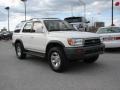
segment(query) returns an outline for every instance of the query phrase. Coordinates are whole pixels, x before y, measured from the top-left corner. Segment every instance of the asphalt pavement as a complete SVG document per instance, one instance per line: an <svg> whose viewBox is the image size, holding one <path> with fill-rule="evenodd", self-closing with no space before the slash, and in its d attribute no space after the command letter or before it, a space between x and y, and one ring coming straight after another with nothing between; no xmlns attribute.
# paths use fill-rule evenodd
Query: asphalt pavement
<svg viewBox="0 0 120 90"><path fill-rule="evenodd" d="M24 60L20 60L16 58L15 50L11 44L11 41L0 41L0 90L120 90L120 50L113 50L105 52L105 54L101 55L97 62L93 64L87 64L80 62L71 63L69 68L70 69L63 73L57 73L51 70L47 62L40 58L39 57L29 56Z"/></svg>

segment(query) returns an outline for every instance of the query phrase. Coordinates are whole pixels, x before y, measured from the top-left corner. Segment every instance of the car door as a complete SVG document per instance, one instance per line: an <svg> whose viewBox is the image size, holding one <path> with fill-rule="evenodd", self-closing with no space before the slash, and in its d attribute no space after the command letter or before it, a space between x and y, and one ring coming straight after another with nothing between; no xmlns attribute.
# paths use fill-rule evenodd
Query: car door
<svg viewBox="0 0 120 90"><path fill-rule="evenodd" d="M31 34L32 38L30 41L30 43L33 45L31 47L33 51L42 52L40 53L45 53L46 43L47 42L46 37L46 33L44 32L46 32L44 27L42 23L39 21L37 21L33 23L33 29Z"/></svg>
<svg viewBox="0 0 120 90"><path fill-rule="evenodd" d="M21 33L22 33L22 36L21 37L24 47L29 50L29 48L30 50L32 45L31 41L32 37L31 36L31 32L33 24L32 22L27 22L24 27Z"/></svg>

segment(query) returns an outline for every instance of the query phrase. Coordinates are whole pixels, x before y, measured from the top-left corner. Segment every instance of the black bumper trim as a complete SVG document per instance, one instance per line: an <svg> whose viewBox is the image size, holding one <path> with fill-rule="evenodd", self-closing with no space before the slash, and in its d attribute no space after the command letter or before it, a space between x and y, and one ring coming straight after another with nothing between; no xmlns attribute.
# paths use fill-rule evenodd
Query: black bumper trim
<svg viewBox="0 0 120 90"><path fill-rule="evenodd" d="M86 47L67 47L63 50L65 50L66 57L71 60L80 59L84 59L85 57L89 57L100 54L103 54L105 49L105 45L103 44L94 46Z"/></svg>

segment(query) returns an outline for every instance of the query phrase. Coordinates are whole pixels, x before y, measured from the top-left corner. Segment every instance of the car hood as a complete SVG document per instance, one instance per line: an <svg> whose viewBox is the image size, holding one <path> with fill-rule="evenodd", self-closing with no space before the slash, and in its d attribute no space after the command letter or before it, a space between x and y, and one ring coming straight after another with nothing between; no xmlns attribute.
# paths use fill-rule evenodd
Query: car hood
<svg viewBox="0 0 120 90"><path fill-rule="evenodd" d="M52 31L54 32L49 32L49 36L54 37L68 38L90 38L99 37L99 35L94 33L85 32L75 31Z"/></svg>

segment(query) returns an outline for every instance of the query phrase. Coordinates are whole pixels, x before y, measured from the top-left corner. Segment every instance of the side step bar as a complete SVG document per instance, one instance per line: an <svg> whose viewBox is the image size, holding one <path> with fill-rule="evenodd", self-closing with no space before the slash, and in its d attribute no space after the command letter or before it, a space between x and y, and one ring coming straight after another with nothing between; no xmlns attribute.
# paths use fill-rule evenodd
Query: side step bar
<svg viewBox="0 0 120 90"><path fill-rule="evenodd" d="M32 51L28 51L28 50L24 53L31 55L43 58L45 57L45 53L36 52Z"/></svg>

